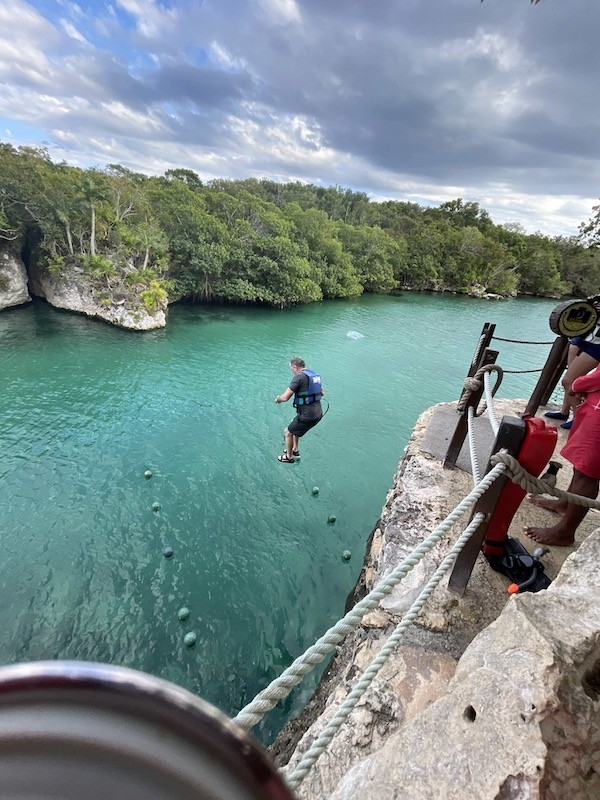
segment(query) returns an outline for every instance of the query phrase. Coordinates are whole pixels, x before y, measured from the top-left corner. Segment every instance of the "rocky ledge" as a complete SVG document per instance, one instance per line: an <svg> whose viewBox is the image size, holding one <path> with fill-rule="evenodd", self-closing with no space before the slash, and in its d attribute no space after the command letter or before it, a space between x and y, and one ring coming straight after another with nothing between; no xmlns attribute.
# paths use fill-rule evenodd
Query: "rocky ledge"
<svg viewBox="0 0 600 800"><path fill-rule="evenodd" d="M24 265L19 259L9 252L0 252L0 310L29 302L31 299L28 289L27 273Z"/></svg>
<svg viewBox="0 0 600 800"><path fill-rule="evenodd" d="M122 328L142 331L165 327L166 323L166 304L159 305L154 313L150 313L145 307L139 293L118 284L110 286L100 286L80 268L72 266L65 268L58 276L34 266L29 268L29 284L31 293L38 297L44 298L52 305L58 308L77 312L100 319Z"/></svg>
<svg viewBox="0 0 600 800"><path fill-rule="evenodd" d="M143 282L126 282L126 277L136 271L132 268L123 270L123 277L108 279L91 275L75 264L67 265L57 275L32 263L27 270L20 258L8 250L0 249L0 310L25 303L31 300L31 295L46 299L52 306L94 317L123 328L142 331L165 327L166 321L167 301L160 296L153 296L152 302L154 309L150 312L142 296L147 287Z"/></svg>
<svg viewBox="0 0 600 800"><path fill-rule="evenodd" d="M600 555L600 513L591 511L579 531L575 548L556 549L546 561L546 571L554 580L549 589L536 594L506 595L507 579L493 572L480 556L465 595L460 599L440 585L404 639L296 793L303 800L380 800L387 797L426 800L592 800L600 797L600 586L597 578ZM461 470L445 471L440 462L419 449L433 408L420 417L401 461L381 517L370 539L365 564L350 605L380 581L431 531L472 487L472 477ZM301 716L287 725L271 750L276 762L288 774L334 713L442 559L463 522L430 553L339 648L316 693ZM522 524L548 523L552 515L523 502L508 534L523 539ZM525 401L495 401L498 414L514 415L525 408ZM559 472L559 485L564 489L570 478L570 468Z"/></svg>

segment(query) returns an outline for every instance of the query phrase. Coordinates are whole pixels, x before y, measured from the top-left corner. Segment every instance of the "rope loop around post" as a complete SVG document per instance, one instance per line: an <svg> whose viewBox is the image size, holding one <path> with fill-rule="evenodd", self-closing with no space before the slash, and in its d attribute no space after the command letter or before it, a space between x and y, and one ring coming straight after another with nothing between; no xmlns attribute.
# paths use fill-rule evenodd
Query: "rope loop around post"
<svg viewBox="0 0 600 800"><path fill-rule="evenodd" d="M457 411L462 414L469 403L472 393L480 389L483 381L484 373L497 372L496 382L491 394L494 396L501 385L503 374L502 368L496 364L487 364L478 369L474 376L466 378L464 382L464 391L463 395L457 404Z"/></svg>

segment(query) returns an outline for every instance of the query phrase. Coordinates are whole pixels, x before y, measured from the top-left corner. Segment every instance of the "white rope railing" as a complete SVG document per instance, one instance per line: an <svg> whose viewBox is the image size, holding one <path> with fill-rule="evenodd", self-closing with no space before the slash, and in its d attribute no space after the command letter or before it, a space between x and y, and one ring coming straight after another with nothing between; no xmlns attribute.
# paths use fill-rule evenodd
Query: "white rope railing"
<svg viewBox="0 0 600 800"><path fill-rule="evenodd" d="M264 715L274 707L280 699L287 697L293 688L318 664L350 633L358 627L364 615L378 606L380 602L422 559L466 511L470 510L477 501L488 489L496 479L506 468L504 464L497 464L429 535L426 539L364 598L314 644L310 647L236 715L233 721L247 731L260 722Z"/></svg>
<svg viewBox="0 0 600 800"><path fill-rule="evenodd" d="M491 456L490 462L496 466L503 464L506 468L507 474L511 481L518 484L527 492L533 494L550 494L569 503L593 509L600 510L600 500L594 499L559 489L532 475L522 467L516 458L503 450Z"/></svg>
<svg viewBox="0 0 600 800"><path fill-rule="evenodd" d="M470 456L473 481L474 485L477 485L481 480L481 467L479 463L475 440L475 432L474 427L475 412L473 407L469 406L467 410L468 436L468 440Z"/></svg>
<svg viewBox="0 0 600 800"><path fill-rule="evenodd" d="M287 781L292 789L297 789L317 760L327 748L337 732L368 688L379 671L393 653L401 637L417 616L441 580L453 565L459 553L486 515L478 513L459 537L428 582L380 651L365 671L360 679L326 726L302 757Z"/></svg>
<svg viewBox="0 0 600 800"><path fill-rule="evenodd" d="M485 396L489 420L495 436L497 436L499 428L499 423L496 415L492 390L490 383L490 372L485 372L483 376Z"/></svg>

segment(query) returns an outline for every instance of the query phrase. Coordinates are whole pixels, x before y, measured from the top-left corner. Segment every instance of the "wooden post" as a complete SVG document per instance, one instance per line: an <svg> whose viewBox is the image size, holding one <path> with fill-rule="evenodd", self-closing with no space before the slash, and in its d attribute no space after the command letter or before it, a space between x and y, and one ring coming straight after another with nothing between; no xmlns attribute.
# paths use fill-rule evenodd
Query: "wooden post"
<svg viewBox="0 0 600 800"><path fill-rule="evenodd" d="M551 349L541 374L525 409L524 415L534 416L540 405L545 405L558 382L566 364L569 340L562 336L558 336L554 342Z"/></svg>
<svg viewBox="0 0 600 800"><path fill-rule="evenodd" d="M449 590L458 595L463 596L479 552L484 541L488 527L499 498L509 478L505 475L500 475L488 490L475 505L471 518L478 513L484 513L485 517L457 557L448 585ZM525 436L526 426L524 420L511 417L503 417L492 450L492 455L502 449L506 449L510 455L517 456ZM488 461L486 474L491 470L492 466Z"/></svg>
<svg viewBox="0 0 600 800"><path fill-rule="evenodd" d="M479 390L472 392L466 405L460 416L455 430L447 450L443 464L444 468L453 469L455 465L468 431L468 407L476 408L480 401L484 391L483 381ZM491 350L486 348L481 355L479 367L494 363L500 351Z"/></svg>

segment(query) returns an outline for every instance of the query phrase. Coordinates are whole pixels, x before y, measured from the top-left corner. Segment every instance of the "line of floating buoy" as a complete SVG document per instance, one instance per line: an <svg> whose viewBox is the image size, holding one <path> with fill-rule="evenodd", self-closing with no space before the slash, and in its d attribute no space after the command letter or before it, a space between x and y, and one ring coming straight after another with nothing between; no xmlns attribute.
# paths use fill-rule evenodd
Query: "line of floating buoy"
<svg viewBox="0 0 600 800"><path fill-rule="evenodd" d="M341 555L342 559L345 561L349 561L352 556L351 552L348 550L344 550ZM327 524L334 524L336 521L336 516L332 514L328 517ZM313 496L319 495L319 487L313 486L311 491Z"/></svg>
<svg viewBox="0 0 600 800"><path fill-rule="evenodd" d="M197 634L193 631L188 631L185 635L183 640L186 647L191 648L197 643ZM190 616L190 611L186 606L182 606L177 613L178 619L182 622L186 622ZM172 546L165 546L163 549L163 556L167 559L173 558L174 550ZM158 501L154 501L151 506L152 511L156 513L162 508ZM153 476L151 469L146 469L143 474L145 479L150 480Z"/></svg>

